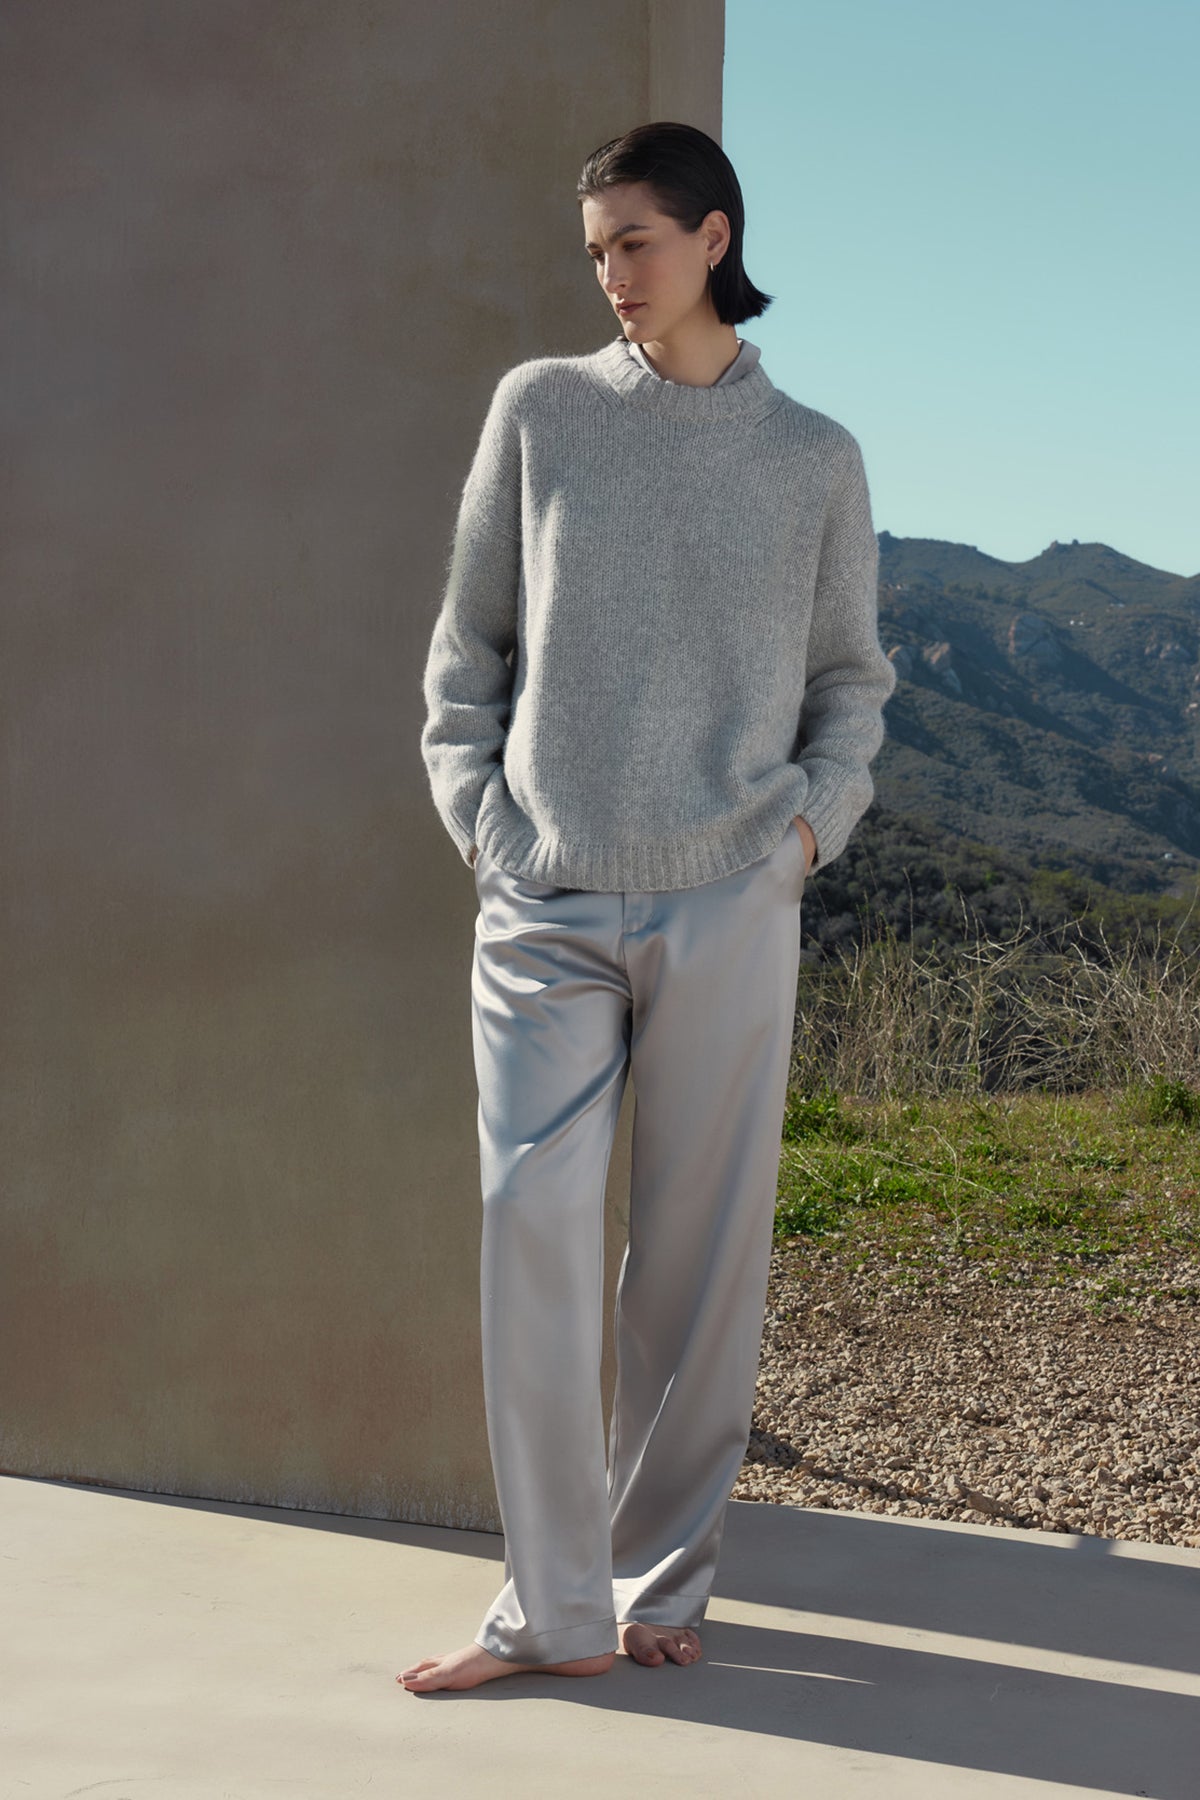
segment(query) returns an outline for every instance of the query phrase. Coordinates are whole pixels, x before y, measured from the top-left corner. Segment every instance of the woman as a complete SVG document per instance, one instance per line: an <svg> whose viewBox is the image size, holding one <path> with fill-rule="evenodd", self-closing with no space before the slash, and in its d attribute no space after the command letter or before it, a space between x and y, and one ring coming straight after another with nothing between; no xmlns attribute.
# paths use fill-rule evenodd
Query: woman
<svg viewBox="0 0 1200 1800"><path fill-rule="evenodd" d="M461 499L446 590L425 667L422 750L438 814L475 874L478 898L471 994L483 1197L481 1307L487 1427L505 1540L505 1582L471 1646L420 1662L397 1677L411 1692L468 1687L517 1669L585 1676L610 1669L619 1648L645 1667L696 1661L729 1499L748 1445L766 1294L799 958L801 894L809 869L835 859L874 793L868 767L883 738L882 710L896 680L876 635L877 548L859 445L845 427L778 390L734 327L770 304L742 269L743 203L735 171L715 141L685 124L650 123L589 156L578 184L585 246L620 333L594 353L527 360L499 379ZM615 1309L617 1380L606 1460L600 1386L604 1186L626 1075L636 1091L629 1231Z"/></svg>

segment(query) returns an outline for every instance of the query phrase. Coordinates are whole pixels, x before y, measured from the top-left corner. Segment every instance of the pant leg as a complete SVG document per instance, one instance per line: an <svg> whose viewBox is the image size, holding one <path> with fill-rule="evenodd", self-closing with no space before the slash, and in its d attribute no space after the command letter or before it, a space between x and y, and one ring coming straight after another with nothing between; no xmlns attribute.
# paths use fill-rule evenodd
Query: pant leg
<svg viewBox="0 0 1200 1800"><path fill-rule="evenodd" d="M686 891L649 896L641 930L626 929L625 949L633 999L631 1062L635 1095L629 1243L619 1276L615 1325L617 1377L609 1450L614 1600L617 1618L694 1627L705 1617L730 1495L744 1458L752 1418L770 1263L783 1115L794 1023L805 855L799 832L792 825L775 850L746 869Z"/></svg>
<svg viewBox="0 0 1200 1800"><path fill-rule="evenodd" d="M495 1655L519 1662L557 1662L618 1649L613 1603L601 1376L605 1184L628 1067L631 1005L620 949L621 896L566 889L511 875L482 852L475 866L479 903L472 973L473 1039L479 1090L478 1114L483 1207L481 1277L483 1375L489 1442L505 1539L505 1582L475 1640Z"/></svg>

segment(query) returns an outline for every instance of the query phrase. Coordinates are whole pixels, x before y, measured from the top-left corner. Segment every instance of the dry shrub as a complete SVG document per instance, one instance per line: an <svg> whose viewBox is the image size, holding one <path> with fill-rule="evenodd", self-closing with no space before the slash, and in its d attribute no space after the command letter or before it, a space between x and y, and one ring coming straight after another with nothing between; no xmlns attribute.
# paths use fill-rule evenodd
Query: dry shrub
<svg viewBox="0 0 1200 1800"><path fill-rule="evenodd" d="M1161 928L1112 950L1094 920L1098 949L1035 930L1023 922L1005 939L989 936L965 907L962 943L917 950L886 921L871 919L860 943L841 951L834 962L801 972L791 1080L802 1090L821 1086L859 1095L977 1093L1041 1088L1060 1093L1149 1082L1160 1076L1200 1086L1200 958L1179 949L1177 938Z"/></svg>

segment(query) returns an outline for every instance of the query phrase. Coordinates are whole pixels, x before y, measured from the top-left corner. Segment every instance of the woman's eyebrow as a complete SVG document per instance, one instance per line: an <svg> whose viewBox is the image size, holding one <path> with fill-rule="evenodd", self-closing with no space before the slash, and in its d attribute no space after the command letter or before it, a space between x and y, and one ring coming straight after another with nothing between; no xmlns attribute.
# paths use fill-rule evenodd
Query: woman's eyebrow
<svg viewBox="0 0 1200 1800"><path fill-rule="evenodd" d="M611 241L624 236L630 232L652 230L652 226L631 223L623 226L613 233ZM593 240L589 240L585 246L586 250L601 247Z"/></svg>

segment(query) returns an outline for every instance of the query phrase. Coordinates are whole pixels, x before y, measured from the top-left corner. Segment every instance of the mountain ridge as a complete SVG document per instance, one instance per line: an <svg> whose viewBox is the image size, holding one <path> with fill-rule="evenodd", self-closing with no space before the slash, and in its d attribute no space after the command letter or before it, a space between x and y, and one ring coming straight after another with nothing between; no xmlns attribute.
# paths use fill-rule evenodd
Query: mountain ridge
<svg viewBox="0 0 1200 1800"><path fill-rule="evenodd" d="M1080 871L1129 891L1186 892L1200 869L1200 576L1181 577L1144 564L1103 543L1055 542L1024 563L1012 563L951 540L899 538L879 532L879 634L899 679L885 714L885 741L872 767L879 807L942 821L945 828L1044 860L1066 860Z"/></svg>

